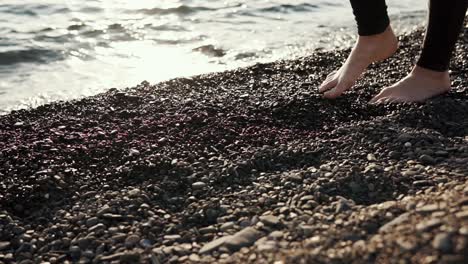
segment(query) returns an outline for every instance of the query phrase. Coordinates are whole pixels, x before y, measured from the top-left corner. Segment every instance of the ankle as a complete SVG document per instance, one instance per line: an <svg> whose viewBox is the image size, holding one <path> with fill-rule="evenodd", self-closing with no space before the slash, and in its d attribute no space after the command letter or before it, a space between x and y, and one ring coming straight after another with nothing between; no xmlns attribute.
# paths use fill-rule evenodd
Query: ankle
<svg viewBox="0 0 468 264"><path fill-rule="evenodd" d="M448 70L443 72L431 70L417 65L412 69L410 75L415 76L419 76L423 77L428 78L435 81L441 81L450 82L450 77L449 72Z"/></svg>
<svg viewBox="0 0 468 264"><path fill-rule="evenodd" d="M369 63L381 61L389 57L395 53L398 48L398 40L393 31L390 24L385 31L381 33L375 35L369 36L359 36L355 47L353 51L356 55L354 56L362 57L370 60Z"/></svg>
<svg viewBox="0 0 468 264"><path fill-rule="evenodd" d="M389 25L385 30L384 32L378 34L367 36L359 36L358 39L358 43L369 44L382 44L382 43L394 45L394 44L398 45L398 40L396 36L393 31L392 27Z"/></svg>

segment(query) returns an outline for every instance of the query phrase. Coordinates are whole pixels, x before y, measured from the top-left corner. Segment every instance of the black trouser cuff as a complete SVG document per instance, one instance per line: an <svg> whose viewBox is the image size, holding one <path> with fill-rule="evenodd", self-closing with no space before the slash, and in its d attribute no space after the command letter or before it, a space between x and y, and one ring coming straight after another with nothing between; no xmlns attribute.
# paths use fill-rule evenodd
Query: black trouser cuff
<svg viewBox="0 0 468 264"><path fill-rule="evenodd" d="M358 27L358 32L360 36L368 36L378 34L384 32L387 28L389 26L390 22L387 12L387 8L385 0L350 0Z"/></svg>
<svg viewBox="0 0 468 264"><path fill-rule="evenodd" d="M368 22L364 23L359 23L358 26L358 34L361 36L369 36L378 34L382 33L386 30L390 23L389 17L386 14L385 17L376 19L376 22L372 23Z"/></svg>
<svg viewBox="0 0 468 264"><path fill-rule="evenodd" d="M449 65L445 63L437 63L433 61L433 58L427 58L422 55L421 56L417 62L416 65L427 69L439 72L444 72L448 70L449 69Z"/></svg>

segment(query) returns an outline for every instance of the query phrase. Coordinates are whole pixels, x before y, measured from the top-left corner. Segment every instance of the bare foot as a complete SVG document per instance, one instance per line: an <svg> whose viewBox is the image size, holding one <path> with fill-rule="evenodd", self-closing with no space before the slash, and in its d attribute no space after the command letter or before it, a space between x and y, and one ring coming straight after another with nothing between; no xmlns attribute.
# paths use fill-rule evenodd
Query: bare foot
<svg viewBox="0 0 468 264"><path fill-rule="evenodd" d="M359 36L357 41L353 49L347 59L340 69L329 74L319 88L319 92L324 92L324 97L331 99L334 99L353 86L356 81L371 63L383 60L394 54L398 47L398 41L390 25L383 33L370 36Z"/></svg>
<svg viewBox="0 0 468 264"><path fill-rule="evenodd" d="M433 97L447 92L451 90L451 86L450 77L448 71L444 72L439 72L416 66L415 66L409 75L393 85L385 88L377 95L371 99L370 103L381 103L404 102L421 102Z"/></svg>

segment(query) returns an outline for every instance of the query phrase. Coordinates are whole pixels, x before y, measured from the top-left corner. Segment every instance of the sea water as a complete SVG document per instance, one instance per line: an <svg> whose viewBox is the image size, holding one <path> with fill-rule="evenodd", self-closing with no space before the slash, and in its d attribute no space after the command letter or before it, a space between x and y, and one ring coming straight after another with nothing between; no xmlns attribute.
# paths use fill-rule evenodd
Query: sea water
<svg viewBox="0 0 468 264"><path fill-rule="evenodd" d="M53 101L74 99L99 93L112 87L121 88L133 86L145 80L154 83L172 78L225 70L273 60L293 58L310 54L316 49L328 49L348 47L352 44L356 33L352 11L347 0L235 0L229 1L207 0L1 0L0 5L0 115L15 109L33 107ZM388 0L389 12L398 33L423 24L426 13L426 0Z"/></svg>

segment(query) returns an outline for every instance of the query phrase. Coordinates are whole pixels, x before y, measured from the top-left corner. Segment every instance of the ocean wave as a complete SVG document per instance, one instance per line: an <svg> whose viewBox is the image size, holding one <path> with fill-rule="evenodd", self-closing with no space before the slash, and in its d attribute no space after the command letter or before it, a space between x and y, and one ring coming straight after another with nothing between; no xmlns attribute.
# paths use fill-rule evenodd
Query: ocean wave
<svg viewBox="0 0 468 264"><path fill-rule="evenodd" d="M199 46L199 47L192 49L192 51L196 51L211 57L222 57L226 55L226 50L223 49L210 44L207 45Z"/></svg>
<svg viewBox="0 0 468 264"><path fill-rule="evenodd" d="M208 37L204 35L199 35L197 36L196 36L188 38L168 39L160 38L148 38L150 39L156 43L164 45L175 45L192 43L204 40Z"/></svg>
<svg viewBox="0 0 468 264"><path fill-rule="evenodd" d="M37 13L32 10L33 8L27 5L10 5L6 4L8 5L0 5L0 13L10 14L17 15L33 16L37 16Z"/></svg>
<svg viewBox="0 0 468 264"><path fill-rule="evenodd" d="M61 44L69 42L73 35L71 34L53 35L38 34L33 37L33 39L36 41L47 42L52 43L56 43Z"/></svg>
<svg viewBox="0 0 468 264"><path fill-rule="evenodd" d="M184 15L196 12L203 11L211 11L215 9L204 7L194 7L185 5L181 5L181 6L170 8L160 8L142 9L136 10L136 12L141 13L148 15L170 15L168 14Z"/></svg>
<svg viewBox="0 0 468 264"><path fill-rule="evenodd" d="M83 23L78 23L80 24L73 24L67 27L67 30L71 31L75 31L80 30L86 27L87 25Z"/></svg>
<svg viewBox="0 0 468 264"><path fill-rule="evenodd" d="M80 9L80 12L85 13L97 13L105 11L103 10L105 9L101 7L91 6L85 6Z"/></svg>
<svg viewBox="0 0 468 264"><path fill-rule="evenodd" d="M0 65L11 65L19 63L41 63L58 60L64 59L64 56L62 52L57 50L52 50L33 48L28 49L15 50L0 52Z"/></svg>
<svg viewBox="0 0 468 264"><path fill-rule="evenodd" d="M56 14L62 14L70 11L70 9L61 5L56 5L34 4L13 4L15 5L7 4L0 5L0 13L24 16L34 16Z"/></svg>
<svg viewBox="0 0 468 264"><path fill-rule="evenodd" d="M154 26L155 25L150 24L145 27L158 31L172 31L181 32L185 32L189 31L187 28L182 26L176 25L167 24Z"/></svg>
<svg viewBox="0 0 468 264"><path fill-rule="evenodd" d="M296 5L286 4L276 5L274 6L257 9L257 11L261 12L280 13L301 12L307 12L319 8L319 6L317 5L307 3L303 3L301 4Z"/></svg>

